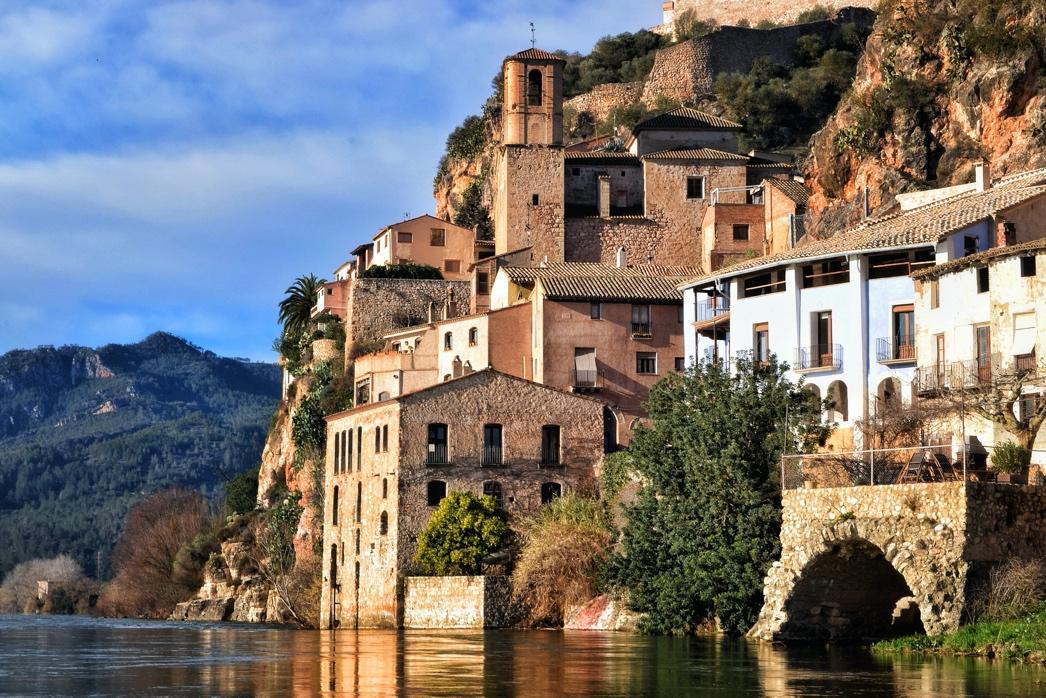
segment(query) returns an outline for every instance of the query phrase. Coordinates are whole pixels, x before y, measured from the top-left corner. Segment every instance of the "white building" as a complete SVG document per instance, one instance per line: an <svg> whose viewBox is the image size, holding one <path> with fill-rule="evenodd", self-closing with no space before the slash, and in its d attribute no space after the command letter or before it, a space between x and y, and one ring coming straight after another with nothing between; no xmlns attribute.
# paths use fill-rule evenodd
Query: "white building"
<svg viewBox="0 0 1046 698"><path fill-rule="evenodd" d="M828 418L847 428L872 413L876 400L911 399L916 360L915 341L918 319L915 313L916 291L910 273L996 247L1046 237L1043 215L1046 205L1046 170L1027 173L987 185L987 173L979 167L975 190L866 222L830 238L795 249L733 265L684 284L685 346L688 362L732 359L747 352L757 359L773 354L790 365L792 380L803 376L810 387L836 404Z"/></svg>

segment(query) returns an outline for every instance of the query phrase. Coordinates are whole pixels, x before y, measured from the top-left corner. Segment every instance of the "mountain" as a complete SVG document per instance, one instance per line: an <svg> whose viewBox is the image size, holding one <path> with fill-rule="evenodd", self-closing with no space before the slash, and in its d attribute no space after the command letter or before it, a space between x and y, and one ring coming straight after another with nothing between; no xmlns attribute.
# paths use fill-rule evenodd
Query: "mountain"
<svg viewBox="0 0 1046 698"><path fill-rule="evenodd" d="M878 18L858 65L853 86L825 127L813 138L804 173L811 191L810 212L816 220L814 232L838 230L861 219L863 190L867 186L874 214L890 211L895 194L970 182L975 164L986 160L996 178L1046 165L1046 5L1040 0L891 0L880 4Z"/></svg>
<svg viewBox="0 0 1046 698"><path fill-rule="evenodd" d="M224 481L258 464L267 428L280 397L280 371L276 365L219 357L170 334L157 333L134 345L108 345L98 349L73 346L15 350L0 357L0 578L19 561L65 552L75 556L88 573L109 572L108 556L129 507L148 493L171 486L192 487L213 498L220 495Z"/></svg>

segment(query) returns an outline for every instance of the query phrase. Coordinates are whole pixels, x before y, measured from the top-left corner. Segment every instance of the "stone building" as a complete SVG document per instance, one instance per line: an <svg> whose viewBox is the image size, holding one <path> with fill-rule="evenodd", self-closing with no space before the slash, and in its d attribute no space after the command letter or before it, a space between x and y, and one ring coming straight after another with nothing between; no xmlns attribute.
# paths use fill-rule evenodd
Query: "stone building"
<svg viewBox="0 0 1046 698"><path fill-rule="evenodd" d="M977 189L862 223L833 237L765 257L743 261L685 283L686 353L688 361L727 360L744 355L760 360L772 353L791 366L791 379L803 377L811 390L835 403L825 417L840 424L837 446L846 447L853 423L873 415L876 404L896 398L909 403L916 372L915 336L922 321L915 310L916 290L910 274L1004 245L1046 237L1041 215L1046 204L1046 171L1039 170L990 183L986 168L979 169ZM968 302L970 297L964 294L956 303Z"/></svg>
<svg viewBox="0 0 1046 698"><path fill-rule="evenodd" d="M913 273L916 284L915 356L918 367L917 391L927 395L950 391L965 391L971 403L1000 385L1014 384L1018 373L1026 376L1013 416L1024 425L1046 408L1046 297L1046 238L1015 245L998 247ZM976 415L966 415L964 432L987 448L1016 439L1001 423L989 422ZM1041 431L1034 444L1033 463L1046 466L1046 430Z"/></svg>
<svg viewBox="0 0 1046 698"><path fill-rule="evenodd" d="M603 404L488 369L411 393L365 405L328 417L325 479L323 583L321 595L321 619L324 627L398 627L402 622L403 578L410 573L418 538L439 502L451 490L493 495L510 515L522 515L562 494L590 487L603 455Z"/></svg>
<svg viewBox="0 0 1046 698"><path fill-rule="evenodd" d="M476 243L474 231L427 214L385 226L372 238L372 251L364 268L377 265L387 265L407 262L435 267L441 271L445 280L462 281L471 279L469 269L476 260Z"/></svg>

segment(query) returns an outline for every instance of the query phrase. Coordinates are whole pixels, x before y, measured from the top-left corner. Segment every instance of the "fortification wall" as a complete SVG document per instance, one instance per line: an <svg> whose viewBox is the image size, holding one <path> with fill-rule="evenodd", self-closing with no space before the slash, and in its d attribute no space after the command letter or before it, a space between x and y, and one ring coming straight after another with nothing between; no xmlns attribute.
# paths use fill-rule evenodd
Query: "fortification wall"
<svg viewBox="0 0 1046 698"><path fill-rule="evenodd" d="M435 303L437 310L441 311L450 291L453 295L453 316L468 315L470 299L470 281L399 279L356 279L350 288L346 322L347 345L380 338L385 334L395 329L427 321L430 303Z"/></svg>
<svg viewBox="0 0 1046 698"><path fill-rule="evenodd" d="M875 8L878 0L765 0L759 3L753 3L746 0L675 0L672 9L665 8L664 23L651 29L658 33L667 34L672 32L675 18L687 10L694 10L699 18L706 21L713 20L721 24L736 24L744 20L754 25L762 21L770 21L781 23L794 21L800 13L821 6L836 9L851 7ZM667 4L659 1L660 6Z"/></svg>
<svg viewBox="0 0 1046 698"><path fill-rule="evenodd" d="M512 623L511 581L506 576L450 576L446 577L407 577L404 582L404 627L412 629L494 628L507 627Z"/></svg>
<svg viewBox="0 0 1046 698"><path fill-rule="evenodd" d="M579 113L586 112L598 121L605 121L611 114L616 109L628 106L639 100L643 94L644 82L631 82L629 83L610 83L598 85L589 92L567 99L564 105L565 109L572 109Z"/></svg>
<svg viewBox="0 0 1046 698"><path fill-rule="evenodd" d="M842 25L850 22L869 27L876 17L872 11L862 8L849 8L840 11L834 19L763 30L736 26L724 26L706 35L676 45L658 52L653 69L644 87L643 102L649 106L653 106L660 95L676 101L691 101L713 92L716 80L723 74L749 71L755 59L764 57L780 65L795 65L795 43L801 36L818 35L827 41L839 31Z"/></svg>

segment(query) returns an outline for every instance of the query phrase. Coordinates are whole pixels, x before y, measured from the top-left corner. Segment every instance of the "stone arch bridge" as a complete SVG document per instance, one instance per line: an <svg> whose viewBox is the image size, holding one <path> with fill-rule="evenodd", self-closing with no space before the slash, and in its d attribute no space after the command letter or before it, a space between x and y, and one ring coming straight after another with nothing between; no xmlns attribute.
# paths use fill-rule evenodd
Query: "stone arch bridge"
<svg viewBox="0 0 1046 698"><path fill-rule="evenodd" d="M931 636L955 630L963 618L971 592L992 566L1013 558L1029 559L1046 557L1046 488L1003 484L954 482L788 490L783 495L782 556L766 574L763 609L748 636L769 641L865 641L925 630Z"/></svg>

